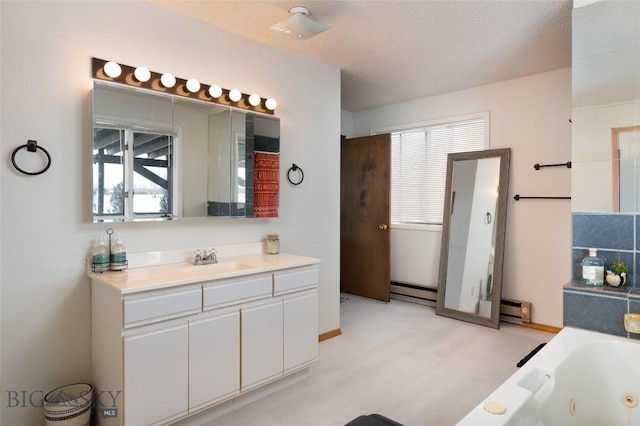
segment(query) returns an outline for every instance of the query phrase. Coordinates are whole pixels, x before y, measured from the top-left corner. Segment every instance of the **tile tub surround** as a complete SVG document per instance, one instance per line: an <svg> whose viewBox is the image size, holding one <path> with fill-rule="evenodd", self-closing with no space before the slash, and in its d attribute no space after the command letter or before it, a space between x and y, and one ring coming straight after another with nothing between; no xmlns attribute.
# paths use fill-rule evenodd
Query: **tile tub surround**
<svg viewBox="0 0 640 426"><path fill-rule="evenodd" d="M640 313L640 215L631 214L607 213L573 212L572 217L573 238L572 243L572 281L563 287L563 325L592 330L636 339L640 339L640 335L627 333L624 328L623 317L625 313ZM618 255L628 267L627 282L624 287L613 287L606 285L599 287L584 286L581 282L581 263L583 258L587 256L589 247L598 248L598 256L605 260L605 269L609 268Z"/></svg>
<svg viewBox="0 0 640 426"><path fill-rule="evenodd" d="M573 212L572 217L573 236L572 247L572 281L581 281L581 262L588 254L588 248L598 248L598 256L604 259L605 269L609 269L619 255L628 268L626 288L639 288L640 276L636 276L636 271L640 271L640 221L636 214L602 213Z"/></svg>
<svg viewBox="0 0 640 426"><path fill-rule="evenodd" d="M599 287L586 286L577 281L565 285L563 289L563 326L568 326L602 332L609 334L640 339L640 335L627 333L624 327L624 313L640 313L640 290L633 288L615 288L607 286Z"/></svg>

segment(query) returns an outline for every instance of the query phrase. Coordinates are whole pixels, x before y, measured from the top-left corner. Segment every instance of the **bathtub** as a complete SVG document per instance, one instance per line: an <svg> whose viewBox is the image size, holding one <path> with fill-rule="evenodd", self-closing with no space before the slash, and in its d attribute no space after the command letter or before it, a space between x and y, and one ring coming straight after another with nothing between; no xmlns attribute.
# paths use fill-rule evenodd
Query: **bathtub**
<svg viewBox="0 0 640 426"><path fill-rule="evenodd" d="M522 367L460 421L457 426L505 425L532 426L544 425L549 426L604 426L608 425L625 426L640 426L640 408L638 401L640 394L640 341L591 331L566 327Z"/></svg>

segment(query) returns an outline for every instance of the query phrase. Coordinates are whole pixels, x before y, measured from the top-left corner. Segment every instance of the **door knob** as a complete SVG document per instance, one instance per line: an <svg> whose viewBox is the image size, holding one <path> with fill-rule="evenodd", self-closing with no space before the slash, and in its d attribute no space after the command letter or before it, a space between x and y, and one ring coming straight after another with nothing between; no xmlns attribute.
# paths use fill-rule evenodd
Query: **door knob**
<svg viewBox="0 0 640 426"><path fill-rule="evenodd" d="M386 224L380 224L379 227L380 230L384 230L388 229L388 225Z"/></svg>

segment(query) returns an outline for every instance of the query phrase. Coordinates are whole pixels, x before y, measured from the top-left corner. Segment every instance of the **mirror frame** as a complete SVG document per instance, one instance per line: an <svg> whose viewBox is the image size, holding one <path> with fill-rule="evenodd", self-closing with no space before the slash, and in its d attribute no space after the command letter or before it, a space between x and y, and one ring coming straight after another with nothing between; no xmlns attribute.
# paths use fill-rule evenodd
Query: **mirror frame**
<svg viewBox="0 0 640 426"><path fill-rule="evenodd" d="M437 297L436 304L436 314L493 328L499 328L505 238L510 156L510 148L448 154L446 184L440 259ZM490 318L445 307L445 301L451 225L452 202L453 202L454 165L456 161L483 159L488 158L500 158L499 184L496 210L495 243L492 301Z"/></svg>
<svg viewBox="0 0 640 426"><path fill-rule="evenodd" d="M208 139L205 139L203 156L207 162L204 179L204 199L202 205L206 210L201 214L187 213L185 191L186 172L189 168L186 152L187 147L195 144L182 135L179 145L173 144L176 150L173 156L175 163L172 177L178 189L175 194L177 206L168 216L161 213L133 216L126 211L117 216L95 215L95 206L91 215L92 223L159 222L182 220L275 218L279 216L280 164L269 159L260 163L264 170L259 174L265 178L255 183L254 173L258 165L256 161L258 153L263 159L269 154L279 157L280 149L280 118L276 116L175 95L94 78L92 92L92 151L95 151L95 129L100 126L97 122L104 116L131 129L143 129L148 125L152 131L159 130L178 134L176 129L182 126L186 129L186 122L176 122L177 106L181 109L194 107L206 111L209 121ZM96 100L105 96L97 93L114 93L128 96L149 98L169 109L167 117L156 130L152 121L148 124L147 114L133 119L125 114L121 116L105 108L98 110ZM230 151L221 157L223 162L228 162L229 170L222 168L226 175L221 178L217 175L220 166L211 166L211 114L213 110L226 113L224 128L228 133L223 141ZM245 173L244 179L245 201L239 201L234 195L238 192L237 175L240 159L231 155L239 127L245 143L243 157ZM229 184L229 193L221 197L211 196L210 190L218 184L211 184L217 180ZM269 201L275 199L269 206L276 206L266 210L262 204L256 206L256 199ZM92 168L96 162L94 153L91 159ZM91 176L95 186L95 169ZM219 160L217 152L212 158ZM216 173L216 179L212 179L212 173ZM144 112L148 108L138 108ZM123 175L130 172L123 170ZM203 201L199 196L196 201ZM91 203L95 201L92 194Z"/></svg>
<svg viewBox="0 0 640 426"><path fill-rule="evenodd" d="M612 169L612 200L613 198L612 212L616 213L620 212L620 149L619 142L621 133L636 133L640 131L640 125L631 125L633 126L617 127L611 128ZM625 211L624 213L634 213Z"/></svg>

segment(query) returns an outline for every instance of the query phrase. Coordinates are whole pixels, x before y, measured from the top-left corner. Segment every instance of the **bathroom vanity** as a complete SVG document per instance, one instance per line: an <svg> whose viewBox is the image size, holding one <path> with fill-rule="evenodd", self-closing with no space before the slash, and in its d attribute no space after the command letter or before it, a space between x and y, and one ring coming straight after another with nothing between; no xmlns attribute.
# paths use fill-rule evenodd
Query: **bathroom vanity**
<svg viewBox="0 0 640 426"><path fill-rule="evenodd" d="M122 272L88 273L91 280L92 326L92 383L96 397L94 412L95 425L155 425L168 424L215 406L238 399L250 391L267 386L305 370L318 359L318 259L286 254L273 255L250 254L221 258L216 264L197 266L184 262L134 267Z"/></svg>

